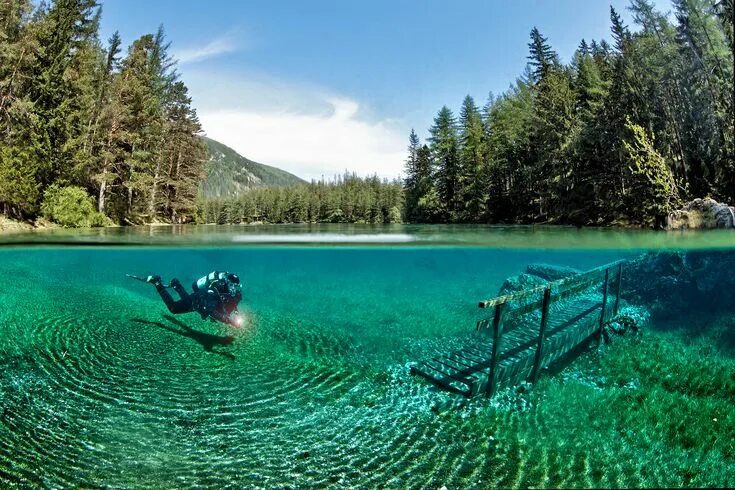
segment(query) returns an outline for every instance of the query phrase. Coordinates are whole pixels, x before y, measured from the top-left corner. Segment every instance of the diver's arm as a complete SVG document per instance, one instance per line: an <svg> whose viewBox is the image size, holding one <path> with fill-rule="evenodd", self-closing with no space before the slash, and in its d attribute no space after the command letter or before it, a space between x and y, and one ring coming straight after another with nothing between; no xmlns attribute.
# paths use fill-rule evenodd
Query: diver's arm
<svg viewBox="0 0 735 490"><path fill-rule="evenodd" d="M233 313L235 314L228 314L223 311L219 308L218 308L210 312L210 317L217 321L223 323L228 324L234 327L240 326L239 317L236 312L236 309Z"/></svg>

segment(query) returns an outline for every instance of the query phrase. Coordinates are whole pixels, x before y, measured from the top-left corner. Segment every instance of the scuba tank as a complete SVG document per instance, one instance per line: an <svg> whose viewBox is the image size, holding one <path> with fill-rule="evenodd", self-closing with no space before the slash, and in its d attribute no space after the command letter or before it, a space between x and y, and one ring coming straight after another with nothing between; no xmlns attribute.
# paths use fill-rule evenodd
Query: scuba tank
<svg viewBox="0 0 735 490"><path fill-rule="evenodd" d="M205 290L209 289L212 284L216 281L223 280L225 275L225 273L214 271L200 278L192 284L192 288L195 293L201 290Z"/></svg>
<svg viewBox="0 0 735 490"><path fill-rule="evenodd" d="M229 300L234 300L235 305L242 299L240 278L235 274L224 272L214 271L200 278L192 284L192 288L195 294L201 292L213 293L218 295L221 302L225 302Z"/></svg>

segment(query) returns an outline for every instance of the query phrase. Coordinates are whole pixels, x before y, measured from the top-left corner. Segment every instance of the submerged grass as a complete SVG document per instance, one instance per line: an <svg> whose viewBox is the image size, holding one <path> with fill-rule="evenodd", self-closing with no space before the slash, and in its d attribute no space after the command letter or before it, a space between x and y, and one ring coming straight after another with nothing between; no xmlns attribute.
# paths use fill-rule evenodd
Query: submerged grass
<svg viewBox="0 0 735 490"><path fill-rule="evenodd" d="M602 353L592 352L557 376L542 379L527 397L526 411L481 409L470 426L473 433L495 436L497 458L521 467L532 466L533 470L520 472L512 482L507 474L493 481L500 486L545 487L641 487L731 487L735 482L735 410L732 405L735 394L735 358L710 345L711 339L704 336L693 342L683 333L652 331L643 336L620 339ZM546 459L543 470L533 466L539 464L538 458Z"/></svg>

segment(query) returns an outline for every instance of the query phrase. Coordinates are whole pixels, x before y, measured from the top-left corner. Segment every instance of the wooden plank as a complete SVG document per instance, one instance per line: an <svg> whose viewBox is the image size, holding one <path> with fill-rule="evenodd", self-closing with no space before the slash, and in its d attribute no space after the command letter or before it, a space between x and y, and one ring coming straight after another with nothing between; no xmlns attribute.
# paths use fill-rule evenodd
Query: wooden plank
<svg viewBox="0 0 735 490"><path fill-rule="evenodd" d="M467 350L463 350L458 352L455 354L464 358L469 362L479 363L483 363L489 361L489 356L481 356Z"/></svg>
<svg viewBox="0 0 735 490"><path fill-rule="evenodd" d="M623 265L621 262L618 266L618 272L617 276L616 285L615 301L613 309L613 316L618 316L620 299L621 289L622 273Z"/></svg>
<svg viewBox="0 0 735 490"><path fill-rule="evenodd" d="M582 282L562 291L559 291L552 295L551 302L554 303L559 302L565 300L570 297L574 296L593 287L600 282L600 278L594 278L594 279L587 281Z"/></svg>
<svg viewBox="0 0 735 490"><path fill-rule="evenodd" d="M501 303L495 306L495 314L493 324L493 338L492 353L490 361L490 370L488 378L487 392L491 397L494 393L496 385L497 369L499 357L499 349L502 338L503 320L503 311L506 303Z"/></svg>
<svg viewBox="0 0 735 490"><path fill-rule="evenodd" d="M543 350L546 332L546 328L548 321L551 289L547 288L544 293L541 322L540 324L536 354L532 371L531 379L534 384L537 380L543 357Z"/></svg>
<svg viewBox="0 0 735 490"><path fill-rule="evenodd" d="M450 368L439 366L432 365L426 362L421 362L420 367L424 368L428 368L434 371L440 375L436 377L438 378L440 376L444 378L448 378L456 381L465 385L469 385L470 383L465 376L460 375L456 373L450 372Z"/></svg>
<svg viewBox="0 0 735 490"><path fill-rule="evenodd" d="M432 361L433 363L441 365L443 369L447 369L454 376L463 377L467 376L465 372L468 368L467 366L463 366L456 363L448 357L433 358Z"/></svg>
<svg viewBox="0 0 735 490"><path fill-rule="evenodd" d="M467 346L459 351L454 352L460 353L465 356L469 356L468 358L472 359L473 358L487 359L490 357L484 352L478 350L472 346Z"/></svg>
<svg viewBox="0 0 735 490"><path fill-rule="evenodd" d="M429 381L449 391L467 396L470 394L467 392L473 388L470 386L464 390L454 386L455 381L438 376L424 370L423 366L413 365L411 368L411 373L414 374L419 375L425 378Z"/></svg>
<svg viewBox="0 0 735 490"><path fill-rule="evenodd" d="M453 353L446 356L447 358L463 367L463 369L473 369L477 366L477 362L466 358L457 353Z"/></svg>
<svg viewBox="0 0 735 490"><path fill-rule="evenodd" d="M434 359L433 362L442 365L451 370L453 376L466 379L471 377L483 368L482 364L464 365L453 359L448 356L438 359Z"/></svg>
<svg viewBox="0 0 735 490"><path fill-rule="evenodd" d="M603 289L603 298L600 317L599 324L599 335L601 340L605 322L606 306L608 294L609 270L610 269L606 269L605 273L605 277Z"/></svg>

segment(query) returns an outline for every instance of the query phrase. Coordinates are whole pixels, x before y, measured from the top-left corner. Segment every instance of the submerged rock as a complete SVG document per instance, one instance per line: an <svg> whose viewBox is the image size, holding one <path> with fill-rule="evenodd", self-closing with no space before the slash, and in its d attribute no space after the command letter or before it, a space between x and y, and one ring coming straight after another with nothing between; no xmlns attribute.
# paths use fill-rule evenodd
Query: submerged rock
<svg viewBox="0 0 735 490"><path fill-rule="evenodd" d="M526 273L522 273L516 276L512 276L506 279L500 289L497 295L505 295L520 291L527 289L531 289L546 284L548 281L542 278Z"/></svg>
<svg viewBox="0 0 735 490"><path fill-rule="evenodd" d="M685 205L683 209L672 212L668 217L667 224L667 228L671 230L694 229L729 228L735 228L735 208L723 203L719 203L711 198L696 199Z"/></svg>
<svg viewBox="0 0 735 490"><path fill-rule="evenodd" d="M547 264L530 264L527 268L526 273L548 281L554 281L578 274L582 271L571 267Z"/></svg>
<svg viewBox="0 0 735 490"><path fill-rule="evenodd" d="M499 295L504 295L519 291L541 286L547 283L575 275L580 273L580 271L570 267L547 264L529 264L525 272L518 275L507 278L498 292Z"/></svg>
<svg viewBox="0 0 735 490"><path fill-rule="evenodd" d="M623 298L634 304L648 305L654 313L677 314L693 310L722 311L732 311L735 286L735 253L728 251L690 251L686 252L653 252L645 254L627 264L623 272Z"/></svg>
<svg viewBox="0 0 735 490"><path fill-rule="evenodd" d="M618 316L605 325L603 332L603 337L606 343L612 343L615 336L632 335L637 335L641 333L642 328L648 324L650 317L650 313L646 308L639 306L626 306L620 311Z"/></svg>

